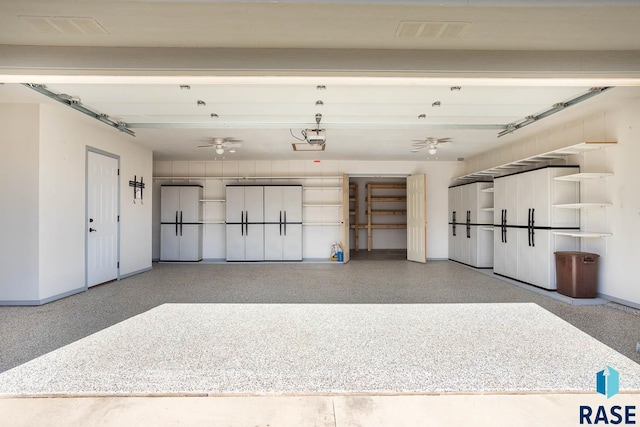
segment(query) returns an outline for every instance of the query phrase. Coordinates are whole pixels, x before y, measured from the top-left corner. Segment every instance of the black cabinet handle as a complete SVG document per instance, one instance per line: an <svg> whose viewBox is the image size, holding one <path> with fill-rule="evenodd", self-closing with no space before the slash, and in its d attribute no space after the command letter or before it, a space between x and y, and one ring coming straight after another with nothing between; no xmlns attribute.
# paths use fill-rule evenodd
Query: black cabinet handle
<svg viewBox="0 0 640 427"><path fill-rule="evenodd" d="M279 226L279 230L280 228L279 234L282 235L282 211L280 211Z"/></svg>
<svg viewBox="0 0 640 427"><path fill-rule="evenodd" d="M287 224L286 213L286 209L284 212L284 234L286 237L287 233Z"/></svg>
<svg viewBox="0 0 640 427"><path fill-rule="evenodd" d="M245 211L245 236L248 236L248 211Z"/></svg>
<svg viewBox="0 0 640 427"><path fill-rule="evenodd" d="M98 230L91 228L89 228L89 232L95 232Z"/></svg>
<svg viewBox="0 0 640 427"><path fill-rule="evenodd" d="M504 212L504 242L507 243L507 209L505 209Z"/></svg>
<svg viewBox="0 0 640 427"><path fill-rule="evenodd" d="M244 211L241 211L241 235L244 236Z"/></svg>
<svg viewBox="0 0 640 427"><path fill-rule="evenodd" d="M178 217L178 211L176 211L175 220L175 235L178 236L178 222L179 224Z"/></svg>
<svg viewBox="0 0 640 427"><path fill-rule="evenodd" d="M180 211L180 236L184 235L183 234L183 213L184 212Z"/></svg>

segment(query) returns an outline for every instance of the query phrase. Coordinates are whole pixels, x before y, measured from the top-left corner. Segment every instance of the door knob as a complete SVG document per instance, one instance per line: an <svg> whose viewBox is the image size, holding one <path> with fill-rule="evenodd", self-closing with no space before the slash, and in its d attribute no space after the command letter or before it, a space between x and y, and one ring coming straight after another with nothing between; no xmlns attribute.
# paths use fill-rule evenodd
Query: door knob
<svg viewBox="0 0 640 427"><path fill-rule="evenodd" d="M89 232L95 232L98 230L91 228L89 228Z"/></svg>

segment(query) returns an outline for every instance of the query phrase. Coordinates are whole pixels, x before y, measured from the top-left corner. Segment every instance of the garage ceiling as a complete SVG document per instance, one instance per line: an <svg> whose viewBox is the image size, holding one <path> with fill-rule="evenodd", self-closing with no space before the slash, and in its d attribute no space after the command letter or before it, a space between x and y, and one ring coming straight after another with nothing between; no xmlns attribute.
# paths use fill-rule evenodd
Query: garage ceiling
<svg viewBox="0 0 640 427"><path fill-rule="evenodd" d="M274 159L433 160L456 160L484 152L508 141L496 136L504 127L589 91L588 82L563 78L536 82L503 80L498 72L490 82L464 78L403 80L330 77L331 64L323 64L324 72L300 72L305 78L268 78L278 74L277 64L261 77L256 67L251 78L202 82L189 76L208 72L193 66L180 74L180 63L174 64L170 74L185 76L170 82L154 80L122 83L101 81L86 83L79 76L100 62L98 50L94 57L78 54L71 73L58 64L52 73L64 78L38 80L53 92L67 94L94 110L128 124L136 134L135 142L152 148L157 159L212 159L214 152L196 147L212 137L234 137L243 141L237 152L225 156L240 160ZM334 3L326 1L246 2L146 0L142 1L87 0L21 1L0 0L0 44L13 49L4 61L21 61L20 51L39 46L60 46L79 51L80 47L173 48L173 54L187 48L224 48L234 53L244 48L297 49L298 70L305 70L305 51L312 62L314 49L356 49L360 52L382 52L378 62L383 73L390 62L381 49L402 50L422 61L421 53L457 52L458 61L479 57L478 51L508 52L502 66L509 70L508 53L564 51L567 57L578 51L601 52L624 51L627 56L640 50L640 7L634 1L456 1L443 8L435 1L357 1ZM322 127L327 129L326 151L316 153L293 152L291 145L302 129L314 127L316 113L322 114ZM453 142L442 147L436 156L411 152L411 142L429 137L451 137ZM144 71L154 76L173 61L167 56L162 64L146 61ZM571 109L594 110L601 94ZM51 54L41 61L64 65L63 54ZM113 74L135 73L136 69L113 69ZM447 75L446 61L438 66L439 75ZM20 70L42 68L27 62ZM532 126L542 129L544 121ZM101 64L102 74L110 72ZM403 69L396 61L394 70ZM212 75L225 74L214 69ZM352 76L359 72L352 66Z"/></svg>

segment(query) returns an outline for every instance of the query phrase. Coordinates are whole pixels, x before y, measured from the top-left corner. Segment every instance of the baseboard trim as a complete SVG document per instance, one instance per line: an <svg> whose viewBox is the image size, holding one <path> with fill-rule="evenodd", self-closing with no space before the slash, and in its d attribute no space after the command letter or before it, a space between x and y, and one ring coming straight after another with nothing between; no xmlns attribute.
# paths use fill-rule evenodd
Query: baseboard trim
<svg viewBox="0 0 640 427"><path fill-rule="evenodd" d="M0 305L7 306L37 306L41 305L73 295L86 291L86 287L82 287L77 289L58 294L50 297L39 300L24 300L4 301L0 301Z"/></svg>
<svg viewBox="0 0 640 427"><path fill-rule="evenodd" d="M145 268L128 273L124 274L119 276L118 280L120 280L149 271L153 269L153 267L151 266L146 268Z"/></svg>
<svg viewBox="0 0 640 427"><path fill-rule="evenodd" d="M607 294L597 293L598 297L620 304L636 309L640 310L640 304L626 300L608 295Z"/></svg>

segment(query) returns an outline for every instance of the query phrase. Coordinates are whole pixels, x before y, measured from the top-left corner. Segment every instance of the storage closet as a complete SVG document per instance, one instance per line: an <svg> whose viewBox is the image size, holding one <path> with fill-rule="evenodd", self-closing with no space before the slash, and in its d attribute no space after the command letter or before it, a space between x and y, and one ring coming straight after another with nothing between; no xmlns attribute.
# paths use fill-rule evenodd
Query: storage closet
<svg viewBox="0 0 640 427"><path fill-rule="evenodd" d="M578 251L577 239L554 233L561 230L579 230L580 225L579 211L554 207L559 204L573 204L579 202L579 187L577 182L557 180L553 178L579 173L579 167L563 165L545 167L494 178L494 273L550 290L556 290L554 251Z"/></svg>
<svg viewBox="0 0 640 427"><path fill-rule="evenodd" d="M161 239L160 256L160 261L202 261L202 209L200 201L204 189L199 185L161 185L161 212L160 235Z"/></svg>
<svg viewBox="0 0 640 427"><path fill-rule="evenodd" d="M298 185L283 186L243 185L228 185L226 189L226 247L227 261L302 261L302 186Z"/></svg>
<svg viewBox="0 0 640 427"><path fill-rule="evenodd" d="M449 259L478 268L491 268L493 264L493 182L476 182L449 187Z"/></svg>

